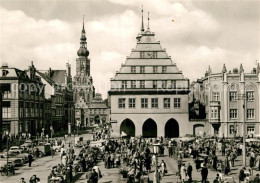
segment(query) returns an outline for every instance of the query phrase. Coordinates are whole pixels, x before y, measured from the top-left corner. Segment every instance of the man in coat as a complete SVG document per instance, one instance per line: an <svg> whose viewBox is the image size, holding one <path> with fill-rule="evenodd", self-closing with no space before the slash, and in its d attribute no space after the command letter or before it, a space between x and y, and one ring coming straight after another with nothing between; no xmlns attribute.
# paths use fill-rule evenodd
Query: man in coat
<svg viewBox="0 0 260 183"><path fill-rule="evenodd" d="M188 181L190 183L192 183L192 171L193 169L191 165L190 164L189 162L187 169Z"/></svg>
<svg viewBox="0 0 260 183"><path fill-rule="evenodd" d="M206 164L204 164L201 171L202 181L202 183L206 183L208 174L208 170L205 165Z"/></svg>
<svg viewBox="0 0 260 183"><path fill-rule="evenodd" d="M241 169L239 175L239 181L242 181L243 182L246 176L245 172L246 168L245 167Z"/></svg>
<svg viewBox="0 0 260 183"><path fill-rule="evenodd" d="M29 167L31 167L32 161L33 161L33 157L31 153L29 153L28 158Z"/></svg>

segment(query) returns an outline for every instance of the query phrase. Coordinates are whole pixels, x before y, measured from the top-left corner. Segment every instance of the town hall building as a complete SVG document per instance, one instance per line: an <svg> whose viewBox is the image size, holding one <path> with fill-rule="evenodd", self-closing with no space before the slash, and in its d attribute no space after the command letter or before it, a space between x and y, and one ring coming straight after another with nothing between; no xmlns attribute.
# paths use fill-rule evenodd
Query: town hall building
<svg viewBox="0 0 260 183"><path fill-rule="evenodd" d="M182 72L178 68L176 64L167 53L165 49L161 47L160 41L156 41L154 32L152 32L149 26L149 13L148 16L148 26L145 31L142 17L141 31L136 38L137 42L136 48L131 51L130 56L127 57L125 63L111 80L111 88L109 92L109 101L111 109L110 117L113 130L112 137L127 136L133 137L136 136L142 136L147 138L154 137L175 137L184 136L193 131L193 126L189 124L188 98L189 90L189 80L183 76Z"/></svg>

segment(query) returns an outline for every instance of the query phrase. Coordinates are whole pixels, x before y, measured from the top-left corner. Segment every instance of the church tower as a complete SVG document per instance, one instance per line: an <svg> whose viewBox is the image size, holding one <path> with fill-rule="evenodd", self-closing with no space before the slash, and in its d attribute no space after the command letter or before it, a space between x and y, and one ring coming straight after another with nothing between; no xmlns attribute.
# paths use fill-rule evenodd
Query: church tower
<svg viewBox="0 0 260 183"><path fill-rule="evenodd" d="M78 57L76 60L76 74L73 79L74 93L74 102L78 102L80 99L87 103L89 103L93 100L94 96L95 90L93 86L93 80L90 74L90 65L89 52L87 48L87 41L84 23L84 17L83 20L83 25L81 33L80 43L80 47L78 51L77 52Z"/></svg>

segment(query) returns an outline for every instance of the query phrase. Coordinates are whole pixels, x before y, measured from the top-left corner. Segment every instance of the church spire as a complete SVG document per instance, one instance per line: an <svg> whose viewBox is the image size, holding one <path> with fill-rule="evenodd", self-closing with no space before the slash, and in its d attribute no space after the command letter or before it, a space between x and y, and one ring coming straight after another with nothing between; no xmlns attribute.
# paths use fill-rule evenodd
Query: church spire
<svg viewBox="0 0 260 183"><path fill-rule="evenodd" d="M84 25L84 16L86 15L83 15L83 29L81 30L85 32Z"/></svg>
<svg viewBox="0 0 260 183"><path fill-rule="evenodd" d="M149 19L150 21L149 15L149 11L148 14L148 27L146 28L150 29L149 24Z"/></svg>
<svg viewBox="0 0 260 183"><path fill-rule="evenodd" d="M143 4L142 7L142 11L141 9L142 15L142 19L141 28L141 32L145 31L144 30L143 15Z"/></svg>
<svg viewBox="0 0 260 183"><path fill-rule="evenodd" d="M87 45L85 32L84 21L84 14L83 16L83 25L81 34L80 43L80 48L77 53L79 55L77 56L86 57L89 55L89 50L88 52L87 47L86 43Z"/></svg>

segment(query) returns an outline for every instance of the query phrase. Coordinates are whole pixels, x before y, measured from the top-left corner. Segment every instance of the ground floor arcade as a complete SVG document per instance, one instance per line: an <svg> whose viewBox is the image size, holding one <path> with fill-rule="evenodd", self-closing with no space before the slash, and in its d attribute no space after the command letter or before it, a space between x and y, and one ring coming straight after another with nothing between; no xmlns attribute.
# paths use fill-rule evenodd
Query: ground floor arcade
<svg viewBox="0 0 260 183"><path fill-rule="evenodd" d="M116 114L112 114L111 117L112 126L113 130L112 135L113 137L128 136L134 137L135 136L141 136L147 138L159 137L174 138L184 136L188 134L191 135L203 135L204 130L205 126L204 124L200 123L189 122L188 115L184 114L175 114L177 115L169 114L145 114L139 115L135 114L126 114L122 115Z"/></svg>

